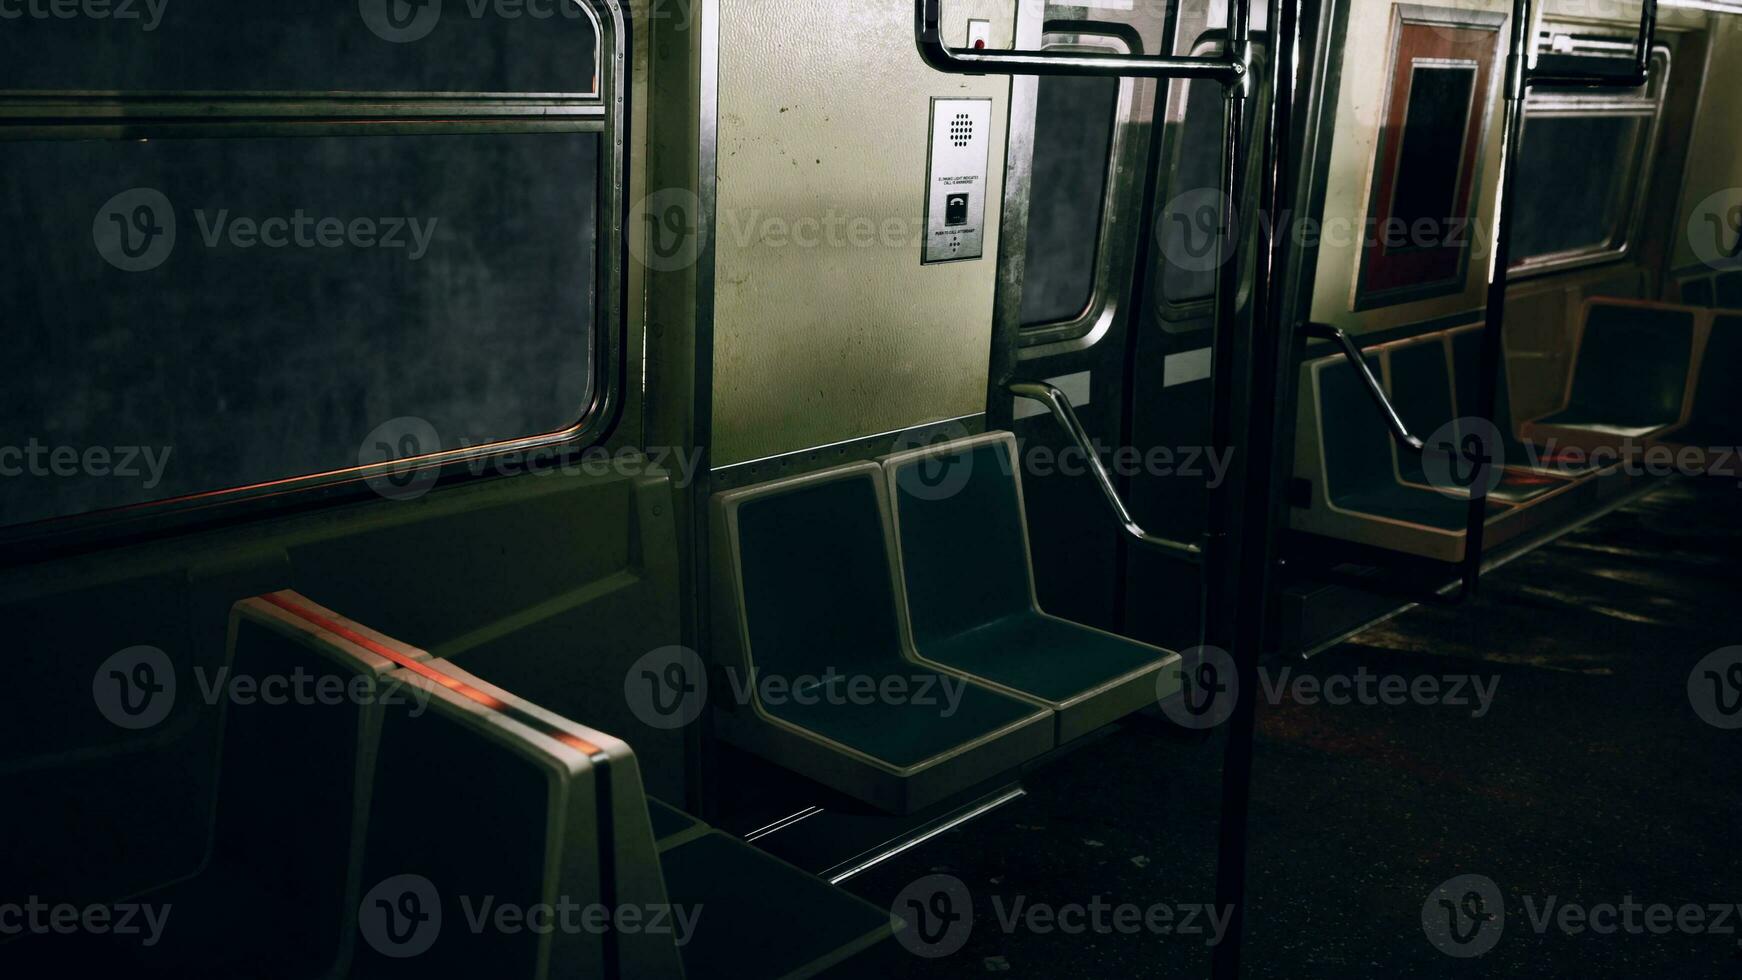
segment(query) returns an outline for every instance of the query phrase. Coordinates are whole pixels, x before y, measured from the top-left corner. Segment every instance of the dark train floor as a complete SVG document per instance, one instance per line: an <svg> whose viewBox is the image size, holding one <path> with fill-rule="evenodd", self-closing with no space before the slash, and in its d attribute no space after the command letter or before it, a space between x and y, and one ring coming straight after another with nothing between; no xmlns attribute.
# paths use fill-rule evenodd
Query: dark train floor
<svg viewBox="0 0 1742 980"><path fill-rule="evenodd" d="M1716 481L1672 484L1492 574L1481 600L1462 607L1417 609L1298 666L1266 670L1290 692L1261 700L1251 823L1250 914L1244 956L1249 977L1445 976L1737 977L1742 970L1742 729L1724 730L1704 721L1692 705L1689 678L1703 658L1742 639L1742 489ZM927 959L900 948L873 968L879 976L1200 977L1208 975L1208 933L1181 934L1210 920L1188 906L1212 904L1222 738L1185 735L1145 719L1030 779L1027 798L861 874L848 885L869 900L893 904L911 883L938 873L959 879L972 901L971 931L932 932ZM1362 676L1465 679L1465 703L1316 704L1292 688L1296 679ZM1458 919L1460 945L1442 931L1452 923L1434 891L1466 874L1483 876L1502 898L1503 920ZM1493 944L1482 958L1454 958L1431 944L1424 918L1459 952ZM1476 702L1472 680L1493 696L1485 713ZM1464 879L1452 899L1487 884Z"/></svg>

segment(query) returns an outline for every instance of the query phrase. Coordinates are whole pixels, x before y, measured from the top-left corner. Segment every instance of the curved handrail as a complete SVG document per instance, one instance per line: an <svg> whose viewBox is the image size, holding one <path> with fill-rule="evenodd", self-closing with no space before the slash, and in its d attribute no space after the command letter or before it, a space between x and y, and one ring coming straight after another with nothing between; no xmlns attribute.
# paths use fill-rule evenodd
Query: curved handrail
<svg viewBox="0 0 1742 980"><path fill-rule="evenodd" d="M1250 73L1250 46L1244 42L1232 45L1227 57L1187 57L1044 51L989 51L952 49L943 43L941 25L942 0L916 0L916 42L922 58L937 71L959 74L1000 74L1123 77L1167 79L1209 79L1229 86L1242 82ZM1235 6L1250 0L1233 0Z"/></svg>
<svg viewBox="0 0 1742 980"><path fill-rule="evenodd" d="M1039 401L1047 408L1084 454L1097 483L1124 530L1130 537L1144 544L1161 549L1173 556L1194 562L1202 559L1202 549L1199 545L1176 541L1147 532L1134 518L1113 484L1110 474L1077 416L1067 396L1054 386L1043 382L1016 381L1010 384L1009 389L1014 395Z"/></svg>
<svg viewBox="0 0 1742 980"><path fill-rule="evenodd" d="M1411 433L1400 414L1367 364L1364 353L1347 333L1339 328L1323 323L1307 323L1304 328L1310 336L1337 342L1346 358L1355 369L1369 395L1375 402L1394 439L1406 448L1416 453L1422 453L1426 450L1424 441Z"/></svg>

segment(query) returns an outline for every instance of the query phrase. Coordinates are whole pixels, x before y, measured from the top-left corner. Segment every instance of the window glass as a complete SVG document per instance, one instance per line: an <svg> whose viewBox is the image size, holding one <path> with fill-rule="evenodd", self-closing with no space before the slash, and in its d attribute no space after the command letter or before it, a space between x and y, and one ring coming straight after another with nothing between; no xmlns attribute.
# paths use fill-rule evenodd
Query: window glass
<svg viewBox="0 0 1742 980"><path fill-rule="evenodd" d="M373 91L518 93L586 93L595 91L597 31L577 0L295 0L291 2L239 2L235 0L0 0L0 89L140 92L245 91Z"/></svg>
<svg viewBox="0 0 1742 980"><path fill-rule="evenodd" d="M1040 78L1035 130L1034 166L1021 316L1024 326L1058 323L1079 317L1091 303L1099 263L1099 245L1110 164L1109 157L1121 82L1111 78Z"/></svg>
<svg viewBox="0 0 1742 980"><path fill-rule="evenodd" d="M1476 82L1475 65L1438 66L1418 65L1413 71L1398 162L1397 178L1390 217L1410 229L1425 221L1439 228L1454 218L1466 136Z"/></svg>
<svg viewBox="0 0 1742 980"><path fill-rule="evenodd" d="M1642 134L1650 119L1639 115L1569 115L1529 117L1519 153L1516 215L1511 240L1514 262L1569 253L1597 253L1623 246L1633 210L1634 170L1641 156Z"/></svg>
<svg viewBox="0 0 1742 980"><path fill-rule="evenodd" d="M1659 118L1671 68L1668 51L1660 48L1653 56L1650 85L1639 89L1594 93L1585 89L1547 87L1534 91L1526 105L1525 125L1518 152L1516 206L1511 241L1513 267L1536 271L1623 255L1638 219ZM1598 62L1606 58L1582 55L1568 59L1575 62Z"/></svg>
<svg viewBox="0 0 1742 980"><path fill-rule="evenodd" d="M426 420L444 450L557 431L577 423L590 399L601 137L583 134L14 142L1 154L0 295L5 295L9 376L0 394L0 525L23 522L354 467L371 431L403 416Z"/></svg>
<svg viewBox="0 0 1742 980"><path fill-rule="evenodd" d="M1215 250L1221 196L1224 99L1222 87L1211 82L1194 82L1189 85L1185 117L1176 138L1174 171L1167 187L1168 205L1161 215L1160 242L1163 294L1168 303L1176 306L1213 298L1218 276L1215 260L1201 261Z"/></svg>

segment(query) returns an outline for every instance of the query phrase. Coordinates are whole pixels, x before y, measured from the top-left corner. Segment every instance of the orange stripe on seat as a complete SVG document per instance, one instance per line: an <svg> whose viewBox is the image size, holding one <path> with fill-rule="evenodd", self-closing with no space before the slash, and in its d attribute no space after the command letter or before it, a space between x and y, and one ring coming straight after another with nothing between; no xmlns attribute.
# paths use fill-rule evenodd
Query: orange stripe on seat
<svg viewBox="0 0 1742 980"><path fill-rule="evenodd" d="M590 756L602 752L599 747L509 704L494 696L427 664L405 655L357 631L285 598L282 593L271 593L258 597L324 631L365 649L479 704L506 716L544 735Z"/></svg>

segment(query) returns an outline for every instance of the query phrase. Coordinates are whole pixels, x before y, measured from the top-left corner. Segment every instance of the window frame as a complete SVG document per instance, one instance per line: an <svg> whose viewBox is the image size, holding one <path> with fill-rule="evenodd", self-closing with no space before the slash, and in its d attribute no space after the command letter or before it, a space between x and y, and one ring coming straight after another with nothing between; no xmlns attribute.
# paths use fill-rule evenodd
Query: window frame
<svg viewBox="0 0 1742 980"><path fill-rule="evenodd" d="M572 424L557 430L406 459L285 477L247 486L218 488L178 497L0 527L0 561L35 558L47 552L98 547L153 534L181 532L209 524L245 520L331 503L378 499L368 482L388 475L434 471L443 485L469 479L479 463L538 451L560 461L601 444L615 426L623 406L625 381L627 260L626 203L630 78L631 23L621 0L577 0L597 32L594 91L590 93L224 92L147 92L123 95L110 92L0 90L0 147L8 142L93 140L118 142L154 139L438 135L598 134L599 154L590 395Z"/></svg>
<svg viewBox="0 0 1742 980"><path fill-rule="evenodd" d="M1663 117L1673 56L1668 46L1660 44L1653 49L1650 82L1640 90L1585 91L1565 89L1531 90L1525 102L1524 134L1519 153L1528 139L1531 118L1603 118L1632 117L1644 120L1628 149L1630 170L1619 183L1623 194L1617 201L1624 210L1610 238L1603 244L1541 255L1513 258L1508 273L1514 279L1537 277L1630 260L1643 230L1644 213L1663 125ZM1612 41L1588 37L1572 39L1571 49L1557 48L1556 53L1589 53L1618 51L1630 45L1619 38Z"/></svg>
<svg viewBox="0 0 1742 980"><path fill-rule="evenodd" d="M1095 273L1086 307L1073 318L1018 324L1019 358L1030 359L1091 348L1110 332L1121 311L1118 285L1134 258L1134 243L1129 229L1121 229L1121 206L1141 191L1142 159L1138 159L1139 141L1134 136L1138 124L1138 81L1131 78L1120 78L1107 156L1107 167L1095 250ZM1057 25L1045 30L1041 47L1047 51L1133 54L1133 44L1119 33L1091 31L1080 25ZM1038 79L1033 98L1038 105ZM1022 245L1026 263L1027 240ZM1127 218L1124 225L1137 224Z"/></svg>
<svg viewBox="0 0 1742 980"><path fill-rule="evenodd" d="M1175 79L1170 85L1164 123L1166 142L1162 149L1163 166L1160 171L1156 221L1163 218L1163 201L1198 188L1177 188L1185 150L1191 90L1196 81ZM1160 258L1154 258L1145 274L1154 277L1153 318L1165 333L1179 335L1199 332L1214 326L1203 321L1214 314L1217 289L1213 286L1209 295L1177 301L1166 290L1165 269ZM1269 34L1259 29L1252 34L1254 94L1248 101L1248 126L1259 125L1270 96L1263 69L1267 65ZM1203 30L1186 51L1192 58L1222 55L1227 45L1227 30L1217 27ZM1241 187L1250 191L1258 174L1259 155L1249 154L1247 173L1240 176ZM1219 112L1215 124L1217 154L1222 153L1222 118ZM1249 283L1243 282L1236 303L1243 306L1249 298ZM1249 209L1241 221L1251 224L1257 216ZM1225 168L1225 161L1220 161L1217 168Z"/></svg>

